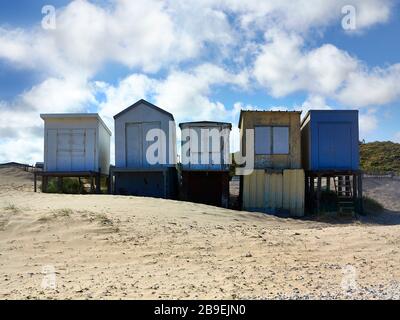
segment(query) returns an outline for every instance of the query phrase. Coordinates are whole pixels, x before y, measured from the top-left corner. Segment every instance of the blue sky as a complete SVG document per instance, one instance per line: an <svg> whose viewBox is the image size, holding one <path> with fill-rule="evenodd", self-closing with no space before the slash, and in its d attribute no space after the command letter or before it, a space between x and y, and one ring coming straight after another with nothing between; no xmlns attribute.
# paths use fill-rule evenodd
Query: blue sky
<svg viewBox="0 0 400 320"><path fill-rule="evenodd" d="M175 114L176 121L203 120L223 120L237 124L240 109L294 109L306 111L310 109L360 109L360 136L367 141L384 140L400 141L400 43L398 36L400 29L400 7L398 1L390 0L240 1L236 0L175 1L141 0L134 1L122 0L75 1L53 0L2 0L0 4L0 161L17 161L32 162L42 160L43 145L41 112L99 112L113 131L112 116L142 97ZM52 5L56 9L55 28L47 29L42 27L43 5ZM346 4L354 7L355 30L343 30L342 19L346 16L341 10ZM232 136L237 140L237 127Z"/></svg>

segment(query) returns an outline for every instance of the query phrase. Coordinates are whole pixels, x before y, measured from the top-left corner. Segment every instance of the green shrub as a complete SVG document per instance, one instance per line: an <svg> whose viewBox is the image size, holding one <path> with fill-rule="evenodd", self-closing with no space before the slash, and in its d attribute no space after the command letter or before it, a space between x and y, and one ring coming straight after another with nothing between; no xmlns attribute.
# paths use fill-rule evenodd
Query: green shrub
<svg viewBox="0 0 400 320"><path fill-rule="evenodd" d="M387 141L389 142L382 142L360 143L360 155L361 167L363 171L370 172L394 172L398 174L400 173L400 144Z"/></svg>
<svg viewBox="0 0 400 320"><path fill-rule="evenodd" d="M83 190L79 182L79 178L63 178L62 191L62 193L69 194L77 194L82 193ZM47 190L48 193L58 193L58 179L49 179Z"/></svg>

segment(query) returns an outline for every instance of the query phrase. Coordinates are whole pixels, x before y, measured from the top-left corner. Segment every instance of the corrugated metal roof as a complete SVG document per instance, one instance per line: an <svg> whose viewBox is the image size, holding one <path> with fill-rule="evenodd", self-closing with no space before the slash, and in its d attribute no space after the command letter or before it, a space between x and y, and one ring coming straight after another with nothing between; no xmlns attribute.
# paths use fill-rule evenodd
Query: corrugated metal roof
<svg viewBox="0 0 400 320"><path fill-rule="evenodd" d="M232 128L232 124L230 123L223 122L205 121L199 121L195 122L190 122L180 123L179 126L181 128L184 126L200 126L204 125L213 126L226 126L230 129Z"/></svg>
<svg viewBox="0 0 400 320"><path fill-rule="evenodd" d="M114 116L114 120L115 119L119 117L125 113L142 104L146 104L145 105L154 109L158 111L166 114L171 117L172 120L174 120L174 118L172 114L157 106L143 99L141 99L129 107L125 109L119 113Z"/></svg>
<svg viewBox="0 0 400 320"><path fill-rule="evenodd" d="M311 114L312 113L321 113L319 112L328 113L334 113L347 112L351 113L352 112L360 112L357 110L339 110L337 109L333 110L317 109L313 109L308 111L301 121L301 127L302 127L304 123Z"/></svg>
<svg viewBox="0 0 400 320"><path fill-rule="evenodd" d="M238 127L241 128L241 125L243 114L248 113L296 113L300 114L303 112L301 111L292 111L284 110L280 111L274 110L275 111L269 110L241 110L240 114Z"/></svg>
<svg viewBox="0 0 400 320"><path fill-rule="evenodd" d="M52 113L50 114L40 114L40 116L43 120L50 119L60 119L67 118L71 119L76 118L86 118L90 119L91 118L96 119L100 122L110 135L111 137L112 133L111 130L110 130L99 115L98 113Z"/></svg>

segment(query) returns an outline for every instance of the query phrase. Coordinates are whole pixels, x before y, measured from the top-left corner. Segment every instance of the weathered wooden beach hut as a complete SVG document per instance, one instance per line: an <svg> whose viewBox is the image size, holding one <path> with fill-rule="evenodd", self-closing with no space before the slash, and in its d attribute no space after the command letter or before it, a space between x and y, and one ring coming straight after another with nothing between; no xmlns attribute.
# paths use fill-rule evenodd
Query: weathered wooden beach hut
<svg viewBox="0 0 400 320"><path fill-rule="evenodd" d="M40 115L44 122L44 168L40 175L42 175L42 190L46 191L49 177L54 177L58 178L60 190L62 186L62 181L64 177L91 178L92 191L96 190L100 192L100 180L101 176L108 176L110 164L110 140L111 132L97 113L69 113L67 114L42 114Z"/></svg>
<svg viewBox="0 0 400 320"><path fill-rule="evenodd" d="M241 141L241 152L248 157L252 153L254 157L254 171L250 174L241 177L241 188L240 197L243 210L258 211L281 215L304 216L304 171L301 166L300 112L274 111L246 111L242 110L240 116L239 125ZM254 141L246 141L247 137L254 136ZM248 129L254 135L246 135Z"/></svg>
<svg viewBox="0 0 400 320"><path fill-rule="evenodd" d="M199 122L189 122L180 124L182 135L182 151L181 155L182 167L182 196L183 200L188 201L224 207L228 207L229 203L229 178L230 150L229 142L232 125L229 123L205 121Z"/></svg>
<svg viewBox="0 0 400 320"><path fill-rule="evenodd" d="M176 156L176 125L172 114L142 99L114 116L115 124L115 167L112 168L113 183L112 188L112 192L116 194L154 197L165 198L175 198L177 188Z"/></svg>
<svg viewBox="0 0 400 320"><path fill-rule="evenodd" d="M358 110L311 110L304 117L301 124L302 154L302 162L306 172L306 185L307 205L310 210L315 211L320 211L320 208L323 204L321 199L324 192L335 192L337 195L337 206L339 211L362 211L362 180L361 173L359 169L359 135Z"/></svg>

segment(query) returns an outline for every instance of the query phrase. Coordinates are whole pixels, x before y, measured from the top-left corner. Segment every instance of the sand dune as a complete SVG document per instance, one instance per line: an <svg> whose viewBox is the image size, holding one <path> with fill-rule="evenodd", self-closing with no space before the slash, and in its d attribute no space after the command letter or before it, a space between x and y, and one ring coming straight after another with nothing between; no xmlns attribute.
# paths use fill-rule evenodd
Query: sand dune
<svg viewBox="0 0 400 320"><path fill-rule="evenodd" d="M262 214L233 211L204 205L156 199L102 195L54 195L20 191L19 185L5 187L4 174L0 186L0 299L113 299L216 298L220 299L243 298L294 298L298 299L321 298L400 298L400 225L385 226L371 223L355 222L332 224L304 220L282 219ZM44 266L54 267L56 288L42 287L43 280L49 278Z"/></svg>

